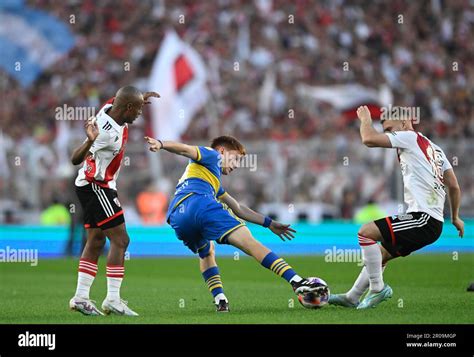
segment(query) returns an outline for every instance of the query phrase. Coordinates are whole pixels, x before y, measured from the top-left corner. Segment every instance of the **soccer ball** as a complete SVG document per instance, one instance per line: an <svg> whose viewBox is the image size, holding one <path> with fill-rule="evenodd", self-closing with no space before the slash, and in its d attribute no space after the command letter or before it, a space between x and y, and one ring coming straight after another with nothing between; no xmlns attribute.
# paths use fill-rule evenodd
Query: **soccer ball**
<svg viewBox="0 0 474 357"><path fill-rule="evenodd" d="M317 293L312 292L298 295L298 299L301 304L306 308L313 309L317 309L322 307L328 303L330 292L326 282L322 279L317 277L310 277L306 280L323 284L327 287L327 292L322 295L318 295Z"/></svg>

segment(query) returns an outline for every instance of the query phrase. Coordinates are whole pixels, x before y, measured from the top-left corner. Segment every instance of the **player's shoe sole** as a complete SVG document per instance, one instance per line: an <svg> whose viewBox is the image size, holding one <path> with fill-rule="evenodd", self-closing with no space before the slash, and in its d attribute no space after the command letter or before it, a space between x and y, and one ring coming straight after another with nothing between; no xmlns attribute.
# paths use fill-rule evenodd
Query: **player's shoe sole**
<svg viewBox="0 0 474 357"><path fill-rule="evenodd" d="M309 293L316 293L319 297L328 293L328 289L327 286L318 286L314 287L306 286L299 286L301 287L294 288L294 291L297 295Z"/></svg>
<svg viewBox="0 0 474 357"><path fill-rule="evenodd" d="M393 290L392 289L389 285L385 284L384 288L379 292L375 293L369 293L357 307L357 309L364 309L376 307L378 305L382 302L391 298L393 294Z"/></svg>
<svg viewBox="0 0 474 357"><path fill-rule="evenodd" d="M102 304L102 309L106 315L114 314L122 316L139 316L139 314L130 309L127 305L128 304L125 300L113 301L112 301L105 299Z"/></svg>
<svg viewBox="0 0 474 357"><path fill-rule="evenodd" d="M332 294L334 295L330 295L328 302L330 305L334 305L339 306L350 308L356 308L360 304L358 303L353 303L347 299L346 295L344 294Z"/></svg>
<svg viewBox="0 0 474 357"><path fill-rule="evenodd" d="M69 306L70 310L79 312L87 316L103 316L104 314L97 308L92 300L75 297L74 297L69 301Z"/></svg>

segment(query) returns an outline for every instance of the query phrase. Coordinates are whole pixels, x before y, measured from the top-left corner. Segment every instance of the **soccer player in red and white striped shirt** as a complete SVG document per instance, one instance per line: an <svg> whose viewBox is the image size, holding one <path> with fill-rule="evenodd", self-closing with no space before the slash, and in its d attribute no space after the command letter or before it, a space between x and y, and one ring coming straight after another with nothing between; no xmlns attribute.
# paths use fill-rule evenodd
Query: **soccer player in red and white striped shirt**
<svg viewBox="0 0 474 357"><path fill-rule="evenodd" d="M84 212L84 225L87 231L87 241L81 256L79 267L77 289L75 295L70 301L70 308L86 315L104 315L90 299L89 292L97 272L97 263L106 241L107 236L110 241L110 248L107 258L107 296L102 304L102 308L106 314L113 313L121 315L137 316L138 314L129 308L124 300L120 296L120 289L124 275L124 256L129 243L129 238L125 226L123 211L117 194L116 183L128 138L128 124L132 124L137 117L141 115L143 106L148 103L148 97L159 97L158 93L148 92L143 94L133 86L127 86L119 89L115 97L109 100L101 109L95 118L90 118L85 126L87 138L81 146L74 150L71 160L74 165L84 162L78 173L75 183L77 194Z"/></svg>
<svg viewBox="0 0 474 357"><path fill-rule="evenodd" d="M400 163L404 187L404 200L408 207L406 213L395 216L389 216L363 225L358 232L358 239L362 252L364 267L350 290L344 294L332 294L329 300L330 304L360 309L372 308L392 297L393 292L390 286L384 283L383 272L386 262L399 257L404 257L436 241L441 236L444 220L443 213L447 191L451 209L451 221L458 231L461 238L464 233L464 223L459 215L461 193L454 170L442 149L422 134L415 131L410 118L396 119L391 118L382 121L384 133L379 133L373 128L370 112L367 106L360 106L356 112L361 122L360 131L363 144L369 147L396 148ZM365 297L360 301L365 291L369 290Z"/></svg>

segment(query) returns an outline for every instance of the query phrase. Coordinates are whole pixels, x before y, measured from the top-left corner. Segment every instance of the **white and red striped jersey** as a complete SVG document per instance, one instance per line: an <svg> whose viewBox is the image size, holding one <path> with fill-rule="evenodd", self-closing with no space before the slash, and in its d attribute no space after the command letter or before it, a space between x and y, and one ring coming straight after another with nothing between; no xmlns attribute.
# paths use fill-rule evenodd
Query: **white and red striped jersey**
<svg viewBox="0 0 474 357"><path fill-rule="evenodd" d="M119 126L106 112L112 105L110 99L101 109L96 116L99 132L98 136L89 150L92 155L88 155L83 165L79 170L75 183L76 186L84 186L92 182L102 187L116 190L116 183L124 153L128 137L128 125Z"/></svg>
<svg viewBox="0 0 474 357"><path fill-rule="evenodd" d="M424 212L443 223L443 213L446 194L443 178L444 171L452 168L452 167L442 149L420 133L413 131L397 131L395 132L387 133L393 147L397 149L403 177L404 189L404 201L408 206L407 213L412 212Z"/></svg>

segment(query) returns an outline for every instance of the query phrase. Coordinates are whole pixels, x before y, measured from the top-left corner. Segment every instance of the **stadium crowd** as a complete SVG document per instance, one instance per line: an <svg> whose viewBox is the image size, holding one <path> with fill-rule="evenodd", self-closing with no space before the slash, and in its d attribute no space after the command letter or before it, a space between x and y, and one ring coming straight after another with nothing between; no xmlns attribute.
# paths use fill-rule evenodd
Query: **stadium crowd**
<svg viewBox="0 0 474 357"><path fill-rule="evenodd" d="M358 122L350 121L328 105L315 106L298 96L296 84L319 85L357 83L374 88L389 85L396 105L419 107L421 111L419 130L446 148L447 155L456 161L464 196L463 207L474 216L474 186L471 181L474 127L474 10L468 1L459 0L403 1L337 1L231 0L199 1L123 0L118 7L113 0L58 1L37 0L27 2L29 6L47 11L68 23L78 40L72 51L49 69L29 88L23 88L3 71L0 78L3 103L0 108L2 127L0 142L4 156L0 158L2 203L15 202L22 208L42 209L50 204L53 197L61 197L65 203L75 199L63 194L71 191L75 170L63 163L67 155L55 139L59 127L54 115L56 108L64 105L98 107L122 85L145 83L165 30L171 27L200 53L208 67L211 100L219 119L216 128L212 128L204 109L193 120L182 140L205 144L212 133L231 133L255 149L261 159L256 173L244 172L228 187L252 206L276 200L284 203L317 201L340 207L340 216L346 218L346 191L356 190L356 197L349 200L355 207L371 200L397 200L396 183L392 175L396 162L387 170L387 156L378 151L370 153L358 143ZM140 141L145 127L145 120L131 128L130 167L123 169L119 181L124 199L134 206L133 200L152 179L146 171L148 157ZM159 188L170 194L183 166L170 156L164 155L163 164L167 174L159 179L170 183ZM71 122L70 149L83 137L81 122ZM280 174L275 184L285 182L275 199L275 187L267 183ZM288 117L289 108L294 110L294 117ZM270 92L261 90L264 85L271 88ZM349 63L349 70L344 70L344 62Z"/></svg>

